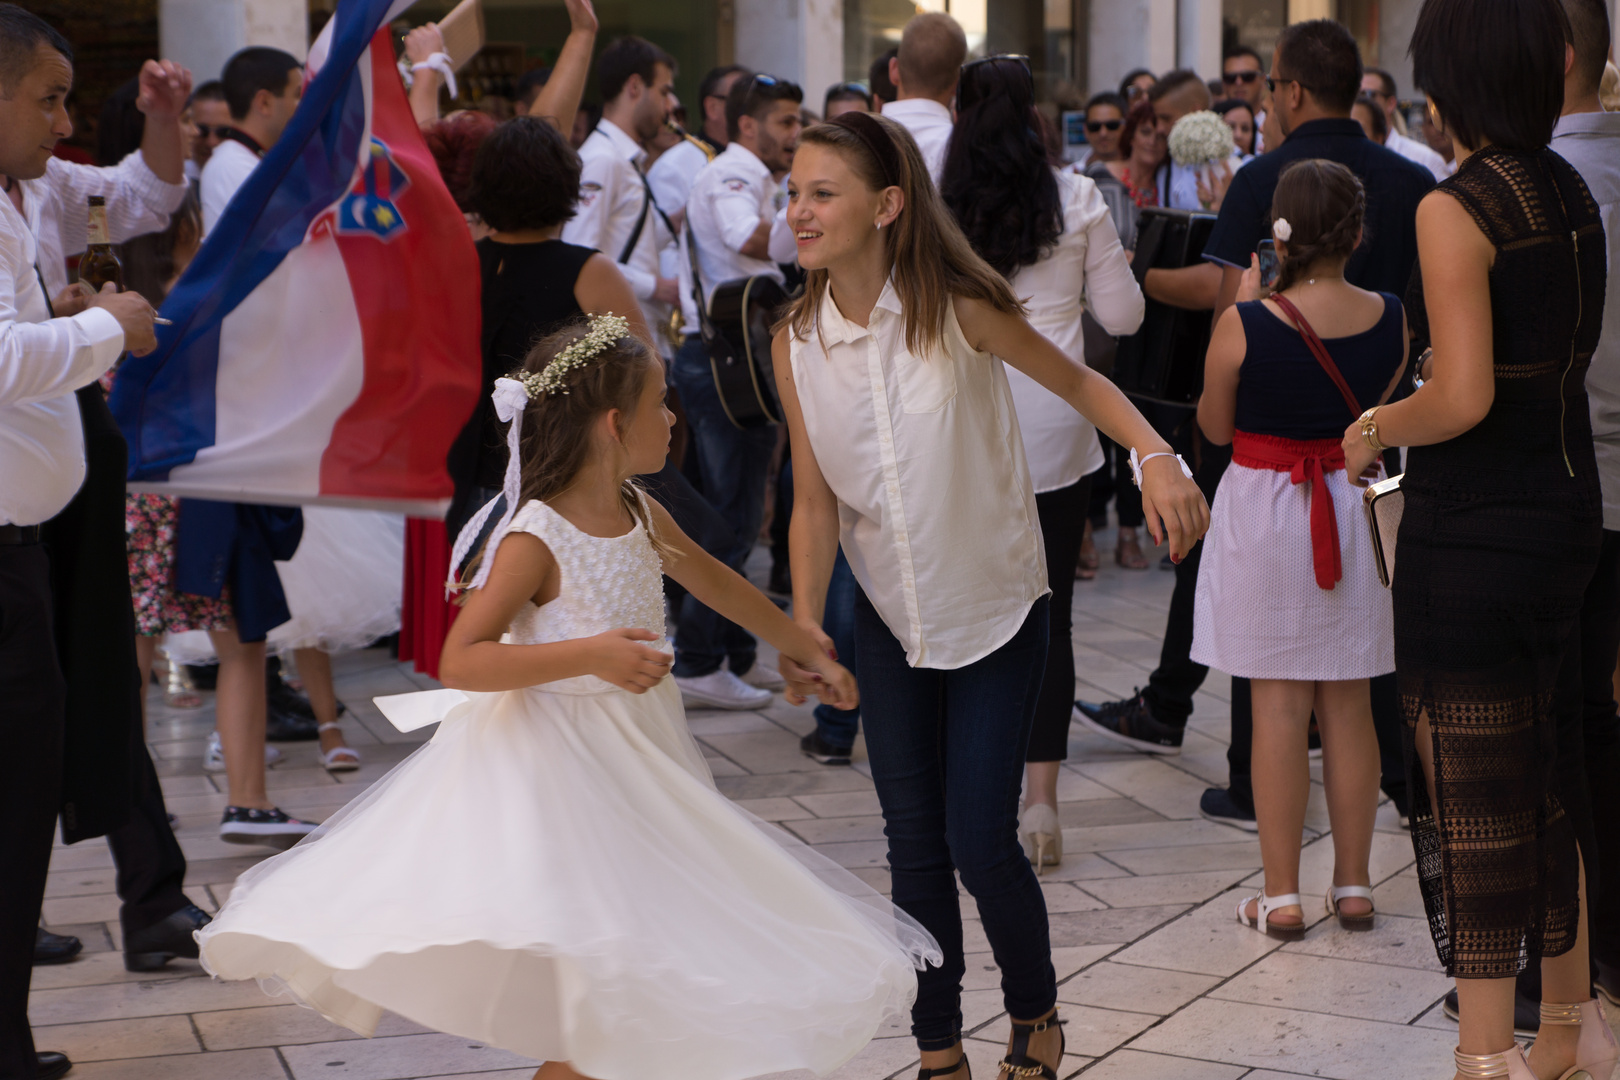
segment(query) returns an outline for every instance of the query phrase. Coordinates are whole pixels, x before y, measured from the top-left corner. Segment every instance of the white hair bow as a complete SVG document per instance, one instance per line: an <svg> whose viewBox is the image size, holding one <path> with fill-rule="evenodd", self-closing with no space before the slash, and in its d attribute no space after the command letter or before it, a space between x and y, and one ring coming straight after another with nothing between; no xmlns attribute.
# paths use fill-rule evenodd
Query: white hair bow
<svg viewBox="0 0 1620 1080"><path fill-rule="evenodd" d="M1290 223L1284 218L1279 217L1274 221L1272 230L1274 239L1286 243L1290 241L1292 233L1292 228Z"/></svg>
<svg viewBox="0 0 1620 1080"><path fill-rule="evenodd" d="M521 486L521 465L520 450L522 419L530 400L528 390L522 382L508 377L496 379L491 397L498 419L508 424L507 440L508 458L501 497L505 499L505 508L486 545L486 555L468 588L481 589L487 581L496 549L504 536L517 509ZM493 499L481 507L462 529L456 539L450 566L452 576L463 563L498 501ZM448 583L447 595L456 588L453 581Z"/></svg>

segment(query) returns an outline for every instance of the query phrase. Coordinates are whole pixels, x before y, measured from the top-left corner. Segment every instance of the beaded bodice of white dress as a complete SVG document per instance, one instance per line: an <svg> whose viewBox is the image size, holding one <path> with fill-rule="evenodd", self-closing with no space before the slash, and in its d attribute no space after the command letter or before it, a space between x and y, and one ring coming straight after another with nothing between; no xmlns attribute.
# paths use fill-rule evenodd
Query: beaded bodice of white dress
<svg viewBox="0 0 1620 1080"><path fill-rule="evenodd" d="M527 532L545 541L557 563L561 577L559 596L539 608L527 604L513 621L505 639L510 643L533 644L579 639L622 628L648 629L659 635L659 640L646 643L652 648L668 651L661 562L641 521L620 537L603 538L586 534L541 501L531 500L515 513L509 530ZM616 691L612 685L594 676L583 676L542 685L544 692L586 694Z"/></svg>

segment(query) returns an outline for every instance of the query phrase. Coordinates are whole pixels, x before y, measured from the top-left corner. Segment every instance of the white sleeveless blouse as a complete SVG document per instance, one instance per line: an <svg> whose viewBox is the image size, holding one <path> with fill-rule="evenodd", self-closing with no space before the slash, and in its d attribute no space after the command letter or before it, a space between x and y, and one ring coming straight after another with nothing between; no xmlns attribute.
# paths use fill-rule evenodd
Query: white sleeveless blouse
<svg viewBox="0 0 1620 1080"><path fill-rule="evenodd" d="M916 668L956 669L989 655L1017 634L1034 602L1049 591L1035 499L1015 409L1001 360L971 348L950 308L938 351L924 359L907 351L900 303L891 283L885 286L865 329L845 319L828 293L806 341L790 339L790 360L809 439L820 470L838 499L842 545L855 577Z"/></svg>

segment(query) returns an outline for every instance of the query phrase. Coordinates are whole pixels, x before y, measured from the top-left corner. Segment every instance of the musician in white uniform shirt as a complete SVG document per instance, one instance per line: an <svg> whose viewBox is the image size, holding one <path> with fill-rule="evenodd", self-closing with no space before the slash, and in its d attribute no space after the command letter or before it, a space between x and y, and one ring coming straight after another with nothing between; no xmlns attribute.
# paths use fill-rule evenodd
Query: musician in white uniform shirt
<svg viewBox="0 0 1620 1080"><path fill-rule="evenodd" d="M564 242L594 248L619 263L651 327L667 326L677 299L678 280L660 275L660 252L675 241L666 208L660 208L642 171L648 147L664 128L674 103L675 61L663 50L640 37L628 36L612 42L597 59L596 71L604 103L602 119L578 150L582 165L580 195L574 218L563 227Z"/></svg>
<svg viewBox="0 0 1620 1080"><path fill-rule="evenodd" d="M695 245L705 307L719 284L756 275L783 276L772 256L774 233L793 247L782 212L787 202L780 180L789 171L801 127L802 90L796 85L763 73L737 79L727 97L728 148L696 176L688 202L683 244ZM703 496L736 532L731 551L713 553L735 569L741 569L761 526L767 473L778 435L774 425L742 430L730 422L718 395L699 327L691 277L691 259L681 258L685 339L674 360L672 376L691 430L690 454L697 454ZM781 685L778 673L756 664L754 638L687 596L677 619L673 673L688 705L716 708L755 709L769 703L771 690Z"/></svg>
<svg viewBox="0 0 1620 1080"><path fill-rule="evenodd" d="M152 307L137 294L103 294L73 301L78 313L55 319L39 274L39 244L17 205L20 184L33 184L52 174L53 145L73 132L64 104L73 82L70 46L49 24L13 5L0 5L0 171L8 197L0 200L0 475L6 477L0 498L0 735L7 749L0 770L0 868L5 884L0 890L0 1076L60 1076L72 1066L62 1054L37 1052L30 1032L27 1004L38 921L62 790L65 687L53 633L54 611L49 555L40 541L40 526L66 508L85 476L84 436L75 390L99 379L126 347L143 353L155 347ZM178 125L164 125L171 140L172 176L180 177L181 159Z"/></svg>
<svg viewBox="0 0 1620 1080"><path fill-rule="evenodd" d="M896 87L898 99L882 106L882 115L906 128L916 142L936 186L944 166L946 151L954 126L951 108L956 93L958 74L968 51L965 34L959 23L948 14L935 12L916 15L905 25L897 55L889 61L889 77Z"/></svg>
<svg viewBox="0 0 1620 1080"><path fill-rule="evenodd" d="M647 173L655 198L678 230L682 227L686 205L697 174L727 147L725 102L731 88L738 79L751 76L753 72L737 64L710 69L699 88L698 105L701 126L688 131L689 137L661 155Z"/></svg>

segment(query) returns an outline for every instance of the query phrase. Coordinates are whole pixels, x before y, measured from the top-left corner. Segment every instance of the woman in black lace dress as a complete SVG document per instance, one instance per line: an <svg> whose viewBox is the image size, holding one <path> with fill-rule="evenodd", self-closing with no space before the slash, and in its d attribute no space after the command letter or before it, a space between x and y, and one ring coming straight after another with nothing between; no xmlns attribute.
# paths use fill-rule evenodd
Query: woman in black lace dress
<svg viewBox="0 0 1620 1080"><path fill-rule="evenodd" d="M1405 401L1371 410L1345 432L1347 470L1355 476L1383 445L1410 447L1393 591L1397 673L1414 756L1412 825L1422 889L1439 958L1458 982L1461 1020L1456 1061L1459 1077L1563 1078L1577 1062L1597 1080L1609 1080L1618 1050L1591 992L1577 841L1554 782L1554 687L1600 549L1601 503L1583 380L1603 322L1606 244L1597 209L1576 171L1546 146L1561 110L1567 21L1558 0L1427 0L1412 41L1415 77L1458 149L1459 171L1421 202L1417 219L1420 261L1407 302L1412 330L1434 347L1423 387ZM1530 1072L1513 1043L1514 976L1527 962L1542 964L1544 1005Z"/></svg>

